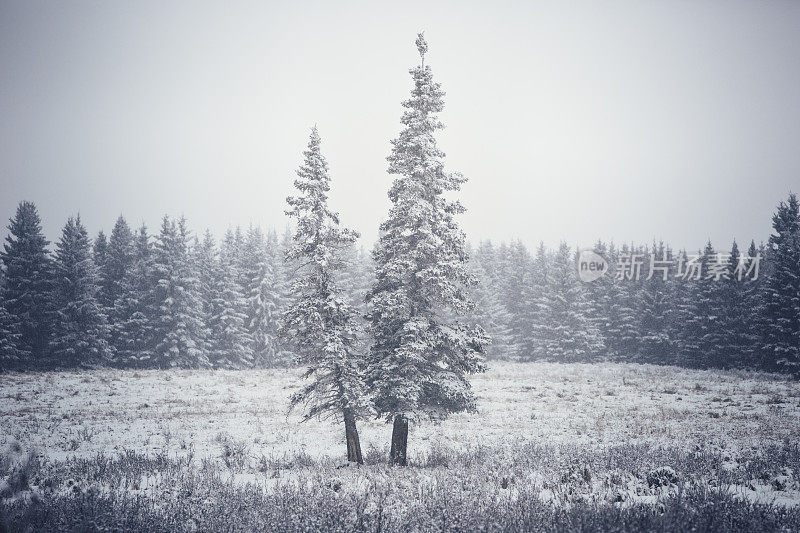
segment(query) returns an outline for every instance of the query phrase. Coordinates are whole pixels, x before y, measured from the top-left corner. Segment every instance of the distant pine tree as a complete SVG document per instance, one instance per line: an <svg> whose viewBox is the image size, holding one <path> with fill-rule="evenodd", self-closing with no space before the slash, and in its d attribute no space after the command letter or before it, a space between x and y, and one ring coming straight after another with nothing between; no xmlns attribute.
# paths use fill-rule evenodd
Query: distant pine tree
<svg viewBox="0 0 800 533"><path fill-rule="evenodd" d="M52 317L50 301L50 285L52 264L47 248L49 242L45 239L36 207L32 202L20 202L14 217L10 219L9 232L3 250L0 254L4 270L3 305L10 316L10 321L19 332L19 358L18 363L21 368L45 368L47 361Z"/></svg>
<svg viewBox="0 0 800 533"><path fill-rule="evenodd" d="M209 324L214 313L212 302L216 298L217 280L219 273L218 254L215 241L211 232L207 228L200 242L196 237L192 251L191 260L197 279L197 291L201 302L203 322Z"/></svg>
<svg viewBox="0 0 800 533"><path fill-rule="evenodd" d="M587 283L583 286L587 301L588 317L590 321L600 334L604 341L604 349L603 354L598 354L598 358L609 359L610 346L604 340L608 338L610 321L609 316L610 303L609 298L609 286L613 281L614 273L609 269L603 276L591 282ZM594 252L608 261L609 251L605 243L598 239L593 248Z"/></svg>
<svg viewBox="0 0 800 533"><path fill-rule="evenodd" d="M104 232L100 230L92 245L92 258L98 274L100 283L100 290L98 294L98 298L102 306L107 309L107 306L104 297L103 277L108 253L108 241Z"/></svg>
<svg viewBox="0 0 800 533"><path fill-rule="evenodd" d="M113 315L115 319L112 330L112 338L117 364L123 367L137 367L154 366L153 358L155 337L153 319L155 315L155 289L152 283L152 248L146 227L143 225L136 233L133 243L133 261L118 285L120 293L116 300Z"/></svg>
<svg viewBox="0 0 800 533"><path fill-rule="evenodd" d="M568 245L562 241L553 260L548 278L549 288L545 303L547 326L550 332L545 342L545 355L548 360L560 362L588 362L596 359L603 349L603 341L600 333L589 318L589 307L578 277L575 261Z"/></svg>
<svg viewBox="0 0 800 533"><path fill-rule="evenodd" d="M499 284L502 295L499 302L507 309L511 339L511 345L516 357L525 360L530 360L531 356L533 334L530 317L532 312L533 299L532 262L529 252L521 241L515 241L510 244L506 258L506 264L504 268L507 277Z"/></svg>
<svg viewBox="0 0 800 533"><path fill-rule="evenodd" d="M205 368L210 366L205 344L208 334L203 318L197 276L189 259L188 236L184 218L177 224L165 216L162 222L161 231L155 242L152 265L154 314L151 321L155 340L153 352L153 364L160 368Z"/></svg>
<svg viewBox="0 0 800 533"><path fill-rule="evenodd" d="M766 326L764 348L767 369L800 374L800 204L795 194L790 194L787 202L781 202L773 218L773 233L769 238L770 274L764 286Z"/></svg>
<svg viewBox="0 0 800 533"><path fill-rule="evenodd" d="M101 302L105 308L110 310L110 315L116 321L113 312L117 299L122 295L121 283L134 261L134 236L124 217L119 216L112 230L108 243L103 264L97 263L101 276Z"/></svg>
<svg viewBox="0 0 800 533"><path fill-rule="evenodd" d="M742 279L737 281L740 285L740 301L737 305L743 314L746 330L746 339L747 345L743 352L744 359L743 364L745 368L759 369L768 367L764 363L764 341L768 328L766 321L765 281L768 277L766 270L766 252L763 246L757 247L752 240L747 251L748 269L751 262L759 261L759 271L756 279L752 279L754 274L747 276L741 275Z"/></svg>
<svg viewBox="0 0 800 533"><path fill-rule="evenodd" d="M279 366L283 366L288 362L281 349L278 332L280 297L274 266L266 258L260 263L258 271L252 281L252 289L248 303L250 320L248 327L252 342L254 365L259 368L269 368Z"/></svg>
<svg viewBox="0 0 800 533"><path fill-rule="evenodd" d="M254 365L260 368L286 366L292 363L292 355L280 338L279 331L280 318L286 307L286 295L288 291L284 278L283 252L279 244L276 232L272 229L266 236L263 256L256 273L250 284L251 288L248 301L249 331L253 341Z"/></svg>
<svg viewBox="0 0 800 533"><path fill-rule="evenodd" d="M212 365L217 368L237 369L251 367L253 363L253 340L247 328L247 302L242 292L238 279L238 270L233 257L222 256L217 267L215 283L211 303L211 313L209 325L209 352Z"/></svg>
<svg viewBox="0 0 800 533"><path fill-rule="evenodd" d="M518 358L523 361L544 360L548 358L548 347L553 337L553 332L550 326L551 322L550 301L552 257L546 248L543 242L540 242L531 266L531 272L527 296L529 307L527 316L529 332L527 338L521 340L522 346L518 348Z"/></svg>
<svg viewBox="0 0 800 533"><path fill-rule="evenodd" d="M369 256L362 248L353 244L343 249L343 266L337 277L337 283L342 289L347 297L349 305L356 311L356 318L362 327L366 326L364 315L366 314L366 306L365 297L374 283L374 266Z"/></svg>
<svg viewBox="0 0 800 533"><path fill-rule="evenodd" d="M748 322L749 310L743 307L745 297L746 283L738 280L734 274L741 257L737 244L734 240L728 262L729 277L719 280L721 284L719 289L720 325L724 339L724 345L720 347L719 363L722 368L747 368L752 360L752 350L754 343Z"/></svg>
<svg viewBox="0 0 800 533"><path fill-rule="evenodd" d="M647 276L641 286L638 311L638 325L640 333L639 350L639 363L665 364L673 357L674 343L671 336L671 327L674 309L668 289L670 277L672 270L667 262L672 261L672 255L670 250L666 249L663 243L658 244L654 242L651 250L650 263L645 266Z"/></svg>
<svg viewBox="0 0 800 533"><path fill-rule="evenodd" d="M96 268L92 259L92 249L87 232L78 217L74 218L70 217L63 229L55 252L53 289L51 301L56 318L53 326L50 344L51 356L56 366L63 368L92 368L110 362L111 352L108 342L109 327L102 307L97 299L99 288L99 280Z"/></svg>
<svg viewBox="0 0 800 533"><path fill-rule="evenodd" d="M640 282L632 279L619 279L616 270L623 258L640 252L625 244L617 250L613 245L609 247L610 276L607 288L609 307L606 314L608 318L607 332L605 339L608 344L607 352L612 360L620 362L633 362L639 360L640 344L641 333L639 329L639 319L638 315Z"/></svg>
<svg viewBox="0 0 800 533"><path fill-rule="evenodd" d="M717 368L725 366L725 356L723 352L726 342L726 333L723 318L722 294L723 284L709 276L713 265L718 262L716 252L709 241L702 253L700 262L702 266L700 279L687 281L684 305L684 326L683 347L685 364L694 368Z"/></svg>
<svg viewBox="0 0 800 533"><path fill-rule="evenodd" d="M471 273L479 282L471 288L470 297L475 304L473 311L469 315L469 323L474 326L482 326L491 339L491 343L486 347L486 355L487 359L504 360L514 360L516 354L511 327L511 316L502 303L494 282L479 261L476 259L471 261L470 268Z"/></svg>

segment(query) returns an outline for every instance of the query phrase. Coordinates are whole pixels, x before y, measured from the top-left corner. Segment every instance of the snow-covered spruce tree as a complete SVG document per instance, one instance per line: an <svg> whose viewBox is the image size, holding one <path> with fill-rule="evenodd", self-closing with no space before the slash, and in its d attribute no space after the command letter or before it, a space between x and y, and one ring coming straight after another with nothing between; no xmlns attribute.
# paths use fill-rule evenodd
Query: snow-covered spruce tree
<svg viewBox="0 0 800 533"><path fill-rule="evenodd" d="M800 374L800 204L795 194L791 194L786 202L781 202L773 218L774 233L769 237L769 254L771 266L764 293L766 318L765 352L767 369Z"/></svg>
<svg viewBox="0 0 800 533"><path fill-rule="evenodd" d="M108 240L104 232L101 230L93 241L92 248L92 258L98 274L100 286L98 294L98 299L103 307L107 308L106 302L103 294L104 290L104 286L103 282L105 265L107 260L108 246Z"/></svg>
<svg viewBox="0 0 800 533"><path fill-rule="evenodd" d="M251 225L245 234L240 255L238 261L235 265L238 276L237 280L244 295L249 295L252 289L252 283L264 258L265 250L265 239L261 228Z"/></svg>
<svg viewBox="0 0 800 533"><path fill-rule="evenodd" d="M529 322L530 334L520 354L520 360L527 361L546 359L548 342L551 336L549 308L550 286L552 259L543 242L540 242L531 266L531 272L529 286L529 298L530 306L527 318Z"/></svg>
<svg viewBox="0 0 800 533"><path fill-rule="evenodd" d="M210 366L205 346L207 336L207 329L203 321L202 310L203 306L199 296L196 274L189 261L188 232L183 217L177 224L165 216L153 249L152 278L154 313L151 320L155 343L152 356L152 363L159 368L205 368Z"/></svg>
<svg viewBox="0 0 800 533"><path fill-rule="evenodd" d="M376 266L376 284L368 295L373 338L369 381L378 415L394 421L391 449L391 464L406 465L408 421L445 418L449 413L476 409L476 401L466 374L486 369L482 354L488 339L480 328L473 328L451 317L469 313L471 306L466 290L474 281L468 273L464 234L453 217L465 210L459 202L446 200L443 193L459 190L466 179L459 174L446 172L443 163L444 153L437 148L434 133L444 127L436 116L443 108L443 90L432 80L432 70L423 63L428 46L420 33L416 42L422 60L420 65L410 70L414 85L401 120L404 126L388 157L389 173L397 176L389 191L391 206L387 220L380 225L381 233L374 254Z"/></svg>
<svg viewBox="0 0 800 533"><path fill-rule="evenodd" d="M280 297L274 265L266 257L259 263L259 268L251 282L252 289L248 299L248 330L252 340L253 364L259 368L268 368L282 365L284 361L282 360L278 338L278 328Z"/></svg>
<svg viewBox="0 0 800 533"><path fill-rule="evenodd" d="M611 275L607 272L602 277L589 283L585 283L583 287L587 303L588 315L589 319L600 333L603 338L605 338L607 321L606 311L608 307L607 303L608 293L607 286ZM608 250L606 245L602 240L598 239L592 249L596 253L605 258L608 258ZM604 354L597 354L605 359L607 354L604 350Z"/></svg>
<svg viewBox="0 0 800 533"><path fill-rule="evenodd" d="M238 277L246 303L246 326L253 354L253 366L261 368L284 366L288 358L286 352L282 351L278 336L278 324L282 302L283 287L280 280L282 264L277 242L277 236L273 230L266 238L259 227L250 226L246 234L238 265Z"/></svg>
<svg viewBox="0 0 800 533"><path fill-rule="evenodd" d="M638 252L625 243L618 250L613 245L609 247L609 255L610 267L608 287L608 302L609 302L607 335L605 340L609 345L607 351L612 360L620 362L630 362L637 361L640 347L640 335L637 312L638 307L639 283L630 279L617 279L616 270L622 258Z"/></svg>
<svg viewBox="0 0 800 533"><path fill-rule="evenodd" d="M563 241L553 259L548 278L548 292L545 306L548 319L547 327L551 330L546 341L546 356L550 361L565 362L590 362L602 353L604 345L600 333L589 319L589 308L583 288L578 278L575 260L568 245Z"/></svg>
<svg viewBox="0 0 800 533"><path fill-rule="evenodd" d="M491 343L487 346L485 355L489 359L512 361L517 356L510 325L511 321L511 315L502 303L497 289L497 285L478 259L473 256L470 260L470 273L479 282L471 287L470 298L475 304L474 308L469 314L469 323L475 326L482 326L491 339Z"/></svg>
<svg viewBox="0 0 800 533"><path fill-rule="evenodd" d="M366 312L365 296L374 283L373 277L374 273L374 266L369 255L362 247L357 247L354 242L343 251L344 265L337 277L337 282L346 295L349 303L356 311L358 320L362 326L366 326L364 319Z"/></svg>
<svg viewBox="0 0 800 533"><path fill-rule="evenodd" d="M639 359L640 363L664 364L672 355L674 345L670 336L673 308L668 292L669 276L665 281L663 269L668 265L658 262L671 260L671 251L665 248L663 242L658 245L654 242L651 251L655 258L654 262L643 265L643 271L647 272L646 278L640 288L638 315L639 321L640 341L639 348L640 352Z"/></svg>
<svg viewBox="0 0 800 533"><path fill-rule="evenodd" d="M234 262L235 258L222 254L217 266L213 294L211 301L211 315L209 325L209 353L211 364L216 368L239 369L253 366L253 358L252 339L247 328L247 303L237 279L239 270Z"/></svg>
<svg viewBox="0 0 800 533"><path fill-rule="evenodd" d="M766 296L765 288L768 277L765 261L766 251L763 242L759 248L752 240L747 252L749 266L752 262L759 261L759 273L756 279L752 279L752 274L746 278L742 274L742 280L736 282L742 284L741 293L741 300L738 304L745 314L744 320L746 324L748 345L744 353L745 361L744 367L752 369L765 368L763 357L764 353L764 338L767 331Z"/></svg>
<svg viewBox="0 0 800 533"><path fill-rule="evenodd" d="M510 316L510 326L515 355L522 360L530 360L533 348L534 338L531 316L535 312L534 305L536 288L533 279L533 262L529 252L521 241L515 241L510 244L506 259L507 263L504 269L507 276L499 284L502 295L502 301Z"/></svg>
<svg viewBox="0 0 800 533"><path fill-rule="evenodd" d="M210 323L213 314L212 303L215 297L216 284L218 273L218 257L215 240L210 230L206 229L202 241L195 238L195 242L192 248L192 262L198 280L197 287L198 295L201 301L203 321L207 324Z"/></svg>
<svg viewBox="0 0 800 533"><path fill-rule="evenodd" d="M723 358L723 368L746 368L751 365L753 350L757 337L753 335L749 321L751 317L751 309L747 308L748 292L749 288L746 281L737 279L736 270L740 262L741 254L734 240L731 250L728 264L729 278L721 280L721 308L720 319L725 340L725 344L721 351Z"/></svg>
<svg viewBox="0 0 800 533"><path fill-rule="evenodd" d="M292 246L286 253L286 259L298 269L292 288L293 300L282 316L281 335L293 346L298 362L307 367L304 376L311 381L291 397L292 405L305 404L307 408L305 419L320 415L340 416L344 419L348 461L363 463L355 419L364 412L366 395L364 380L365 359L354 312L335 280L336 272L342 268L342 252L359 237L356 232L340 227L338 214L330 210L327 203L330 180L327 163L320 150L320 137L315 126L311 131L310 140L294 184L300 194L287 198L290 209L285 212L295 220L297 225Z"/></svg>
<svg viewBox="0 0 800 533"><path fill-rule="evenodd" d="M254 365L258 368L287 366L291 363L292 355L284 346L279 334L280 318L286 307L286 296L288 289L284 281L284 263L282 259L284 254L279 244L277 234L274 230L270 230L266 236L263 256L254 277L251 281L248 301L249 331L253 341Z"/></svg>
<svg viewBox="0 0 800 533"><path fill-rule="evenodd" d="M686 289L682 295L682 302L680 306L683 331L681 338L683 365L695 368L718 368L723 366L725 342L725 333L721 318L722 313L721 302L721 283L707 277L711 265L716 259L716 253L710 240L700 256L701 279L686 280Z"/></svg>
<svg viewBox="0 0 800 533"><path fill-rule="evenodd" d="M102 307L97 298L99 290L99 279L92 257L92 247L87 233L78 216L69 218L63 229L55 253L51 302L55 316L50 344L51 356L56 367L65 368L92 368L109 362L111 353L108 342L109 327Z"/></svg>
<svg viewBox="0 0 800 533"><path fill-rule="evenodd" d="M24 201L19 204L15 216L11 219L8 227L9 233L0 256L3 265L4 277L3 305L11 316L12 323L17 325L21 336L19 344L20 356L18 368L42 368L46 366L52 314L50 310L50 284L52 263L47 248L49 242L45 239L36 207L33 203Z"/></svg>
<svg viewBox="0 0 800 533"><path fill-rule="evenodd" d="M113 309L116 301L121 295L121 284L124 277L132 265L134 258L133 233L123 216L119 216L112 230L105 253L103 264L97 264L101 277L101 303L108 309ZM113 317L113 312L109 314Z"/></svg>
<svg viewBox="0 0 800 533"><path fill-rule="evenodd" d="M142 225L136 233L133 242L133 259L130 267L126 272L119 284L120 293L115 302L113 315L115 319L112 325L112 341L115 351L116 364L123 367L142 367L152 365L154 342L154 326L152 318L155 314L155 290L152 285L152 248L146 226Z"/></svg>

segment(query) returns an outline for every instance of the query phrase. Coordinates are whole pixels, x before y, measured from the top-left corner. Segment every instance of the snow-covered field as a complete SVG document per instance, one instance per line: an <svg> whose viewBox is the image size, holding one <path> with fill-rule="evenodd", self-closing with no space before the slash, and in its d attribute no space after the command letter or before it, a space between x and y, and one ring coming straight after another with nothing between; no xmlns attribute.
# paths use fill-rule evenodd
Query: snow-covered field
<svg viewBox="0 0 800 533"><path fill-rule="evenodd" d="M410 455L424 454L433 444L459 448L479 444L506 444L520 439L542 444L573 443L596 447L627 443L654 443L691 449L699 444L726 447L735 455L800 436L800 383L767 374L688 370L671 367L608 364L588 365L494 363L487 373L474 376L472 382L479 400L478 414L457 415L439 424L411 426ZM88 372L37 373L0 375L1 446L15 440L53 460L129 450L175 454L195 453L195 457L217 457L225 440L243 444L252 456L293 454L301 450L312 456L343 454L343 427L335 421L300 422L300 413L288 411L288 397L300 382L299 372L288 370L222 371L126 371L104 370ZM387 448L392 427L378 419L360 422L362 446Z"/></svg>
<svg viewBox="0 0 800 533"><path fill-rule="evenodd" d="M607 364L587 365L493 363L488 373L472 377L479 401L477 414L456 415L441 423L412 426L409 438L410 468L400 469L386 467L391 427L380 420L361 421L359 429L368 464L361 468L340 468L344 454L343 427L330 419L300 423L300 413L288 413L288 396L300 384L298 370L233 371L98 371L0 375L0 449L21 451L6 454L34 452L37 469L30 491L38 498L91 491L94 478L106 493L121 484L126 491L151 497L183 482L165 474L177 465L214 471L215 480L235 486L257 486L266 494L282 483L301 483L311 478L324 487L332 476L345 493L372 494L383 482L421 489L456 483L481 484L470 492L494 499L530 497L557 505L588 501L608 505L653 504L693 487L722 491L744 501L794 509L800 501L800 383L779 376L742 372L696 371L667 367ZM111 474L97 466L97 457L155 458L172 461L172 466L131 480L131 474Z"/></svg>

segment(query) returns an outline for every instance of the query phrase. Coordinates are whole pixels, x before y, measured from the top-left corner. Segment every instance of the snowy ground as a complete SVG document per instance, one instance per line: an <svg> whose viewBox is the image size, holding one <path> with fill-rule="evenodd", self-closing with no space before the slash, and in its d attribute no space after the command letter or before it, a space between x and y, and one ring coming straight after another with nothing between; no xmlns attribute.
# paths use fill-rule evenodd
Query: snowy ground
<svg viewBox="0 0 800 533"><path fill-rule="evenodd" d="M38 458L36 481L56 495L71 494L77 484L110 487L122 485L125 491L162 495L174 485L192 484L174 471L192 465L214 472L213 478L240 486L250 484L269 491L288 480L326 488L334 476L345 492L372 495L378 486L428 487L435 491L461 483L482 501L526 497L559 504L586 501L623 505L635 502L653 504L688 487L719 490L747 501L793 508L800 502L800 383L779 376L741 372L695 371L666 367L610 364L584 365L493 363L490 371L472 379L479 400L477 414L454 416L442 423L412 426L409 439L410 467L401 473L384 466L392 427L380 421L361 421L359 429L368 464L362 470L337 470L344 452L343 427L334 421L300 422L300 413L288 413L288 397L299 384L299 371L102 371L0 375L0 451L19 447L18 456L32 450ZM141 459L123 461L127 474L114 473L97 457L122 457L133 452L140 457L168 458L173 464L153 463L146 474L131 476L130 464L142 464Z"/></svg>
<svg viewBox="0 0 800 533"><path fill-rule="evenodd" d="M432 444L459 447L478 444L505 444L518 439L545 444L567 442L599 447L623 443L653 443L691 448L698 444L727 446L735 451L800 437L800 384L768 374L685 370L668 367L606 364L584 365L494 363L489 372L472 377L472 383L479 400L477 415L457 415L438 425L426 424L410 428L410 455L424 453ZM342 454L344 429L334 421L300 422L299 413L288 413L288 397L300 382L297 371L103 371L0 375L0 447L15 440L53 460L129 450L181 454L193 452L195 457L216 457L224 440L244 444L253 455L277 456L302 450L312 456ZM387 448L392 428L381 421L369 420L359 425L363 447Z"/></svg>

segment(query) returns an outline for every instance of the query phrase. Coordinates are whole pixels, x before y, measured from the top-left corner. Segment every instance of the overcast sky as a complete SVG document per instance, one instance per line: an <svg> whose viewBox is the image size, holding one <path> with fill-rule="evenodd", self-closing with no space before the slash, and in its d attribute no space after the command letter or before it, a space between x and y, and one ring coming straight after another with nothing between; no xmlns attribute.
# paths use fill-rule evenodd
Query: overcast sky
<svg viewBox="0 0 800 533"><path fill-rule="evenodd" d="M332 173L332 207L371 244L388 209L386 160L411 83L408 69L418 62L415 34L424 29L429 44L428 63L447 94L440 145L447 154L447 166L470 178L460 195L469 211L460 218L470 239L590 243L598 238L642 242L663 239L677 247L699 248L707 238L727 248L731 240L767 239L774 207L793 190L800 191L800 2L507 2L222 2L0 1L0 218L7 221L22 198L36 202L52 241L69 215L78 212L92 233L110 229L121 212L135 226L144 221L155 232L163 214L186 215L192 228L220 233L229 225L285 226L284 208L311 126L318 125Z"/></svg>

